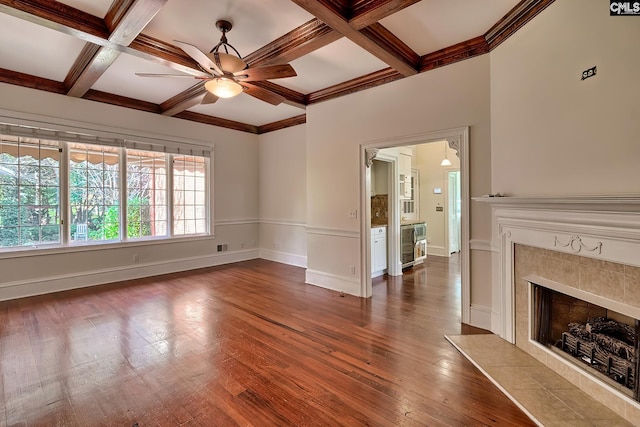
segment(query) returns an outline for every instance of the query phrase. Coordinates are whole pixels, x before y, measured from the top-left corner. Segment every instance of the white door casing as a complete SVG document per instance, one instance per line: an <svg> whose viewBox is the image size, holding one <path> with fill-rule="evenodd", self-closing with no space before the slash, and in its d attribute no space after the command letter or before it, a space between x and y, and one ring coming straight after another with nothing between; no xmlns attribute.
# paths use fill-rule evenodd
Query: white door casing
<svg viewBox="0 0 640 427"><path fill-rule="evenodd" d="M447 140L450 148L456 150L460 160L461 223L461 310L461 321L469 324L470 316L469 225L470 221L469 214L469 127L462 127L439 131L364 142L360 144L360 210L364 213L360 218L361 267L360 288L360 297L368 297L372 296L371 273L371 169L367 165L371 150L420 144L438 141ZM387 236L389 247L389 274L393 275L396 267L396 260L400 261L399 233L400 213L398 173L398 158L391 160L389 173L394 179L395 183L389 187L389 226L387 232Z"/></svg>

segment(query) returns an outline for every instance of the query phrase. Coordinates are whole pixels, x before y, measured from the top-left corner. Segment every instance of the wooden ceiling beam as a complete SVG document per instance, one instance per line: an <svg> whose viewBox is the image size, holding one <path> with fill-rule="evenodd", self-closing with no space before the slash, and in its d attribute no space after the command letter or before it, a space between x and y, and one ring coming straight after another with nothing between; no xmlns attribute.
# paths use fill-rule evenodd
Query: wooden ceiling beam
<svg viewBox="0 0 640 427"><path fill-rule="evenodd" d="M543 10L554 2L554 0L523 0L517 5L487 31L484 36L489 46L489 49L492 50L513 34L520 28L532 19Z"/></svg>
<svg viewBox="0 0 640 427"><path fill-rule="evenodd" d="M106 26L113 30L107 39L112 43L122 46L128 46L166 3L168 0L122 0L114 2L106 17ZM68 73L64 83L68 90L68 96L82 97L96 82L120 55L120 51L102 45L96 50L93 44L87 44Z"/></svg>
<svg viewBox="0 0 640 427"><path fill-rule="evenodd" d="M174 117L187 120L230 129L246 132L254 134L258 134L258 126L251 125L231 120L214 117L189 111L184 111L174 116Z"/></svg>
<svg viewBox="0 0 640 427"><path fill-rule="evenodd" d="M167 116L173 116L194 106L200 104L206 92L204 85L204 81L201 81L186 90L163 102L160 106L161 114Z"/></svg>
<svg viewBox="0 0 640 427"><path fill-rule="evenodd" d="M94 44L111 48L150 61L155 62L179 71L195 75L203 75L196 62L177 47L140 33L128 46L122 46L109 41L110 32L106 21L59 2L48 0L32 0L28 1L14 0L0 0L0 12L46 27ZM108 20L111 24L118 22L118 16ZM109 13L116 9L112 8Z"/></svg>
<svg viewBox="0 0 640 427"><path fill-rule="evenodd" d="M0 83L4 83L53 93L64 94L66 91L64 84L60 82L40 77L0 68Z"/></svg>
<svg viewBox="0 0 640 427"><path fill-rule="evenodd" d="M364 90L400 79L405 77L392 68L387 68L347 81L332 86L306 95L308 105L343 96Z"/></svg>
<svg viewBox="0 0 640 427"><path fill-rule="evenodd" d="M157 114L161 113L160 108L157 104L145 101L138 100L118 95L108 93L91 89L87 92L83 98L89 100L113 105Z"/></svg>
<svg viewBox="0 0 640 427"><path fill-rule="evenodd" d="M291 0L295 3L353 42L396 70L404 76L408 76L417 74L417 68L418 64L407 62L407 59L391 48L387 44L381 45L374 39L371 39L368 35L354 28L343 15L338 13L335 9L327 5L326 1L306 0Z"/></svg>
<svg viewBox="0 0 640 427"><path fill-rule="evenodd" d="M349 20L350 25L359 30L378 22L378 21L420 1L421 0L355 0L351 7L351 17Z"/></svg>
<svg viewBox="0 0 640 427"><path fill-rule="evenodd" d="M270 81L255 81L250 83L253 85L267 90L275 93L285 98L284 103L294 107L306 110L306 100L304 95L296 91L282 86L277 84Z"/></svg>
<svg viewBox="0 0 640 427"><path fill-rule="evenodd" d="M327 45L343 37L316 17L277 39L243 58L250 67L258 66L281 64L290 62Z"/></svg>
<svg viewBox="0 0 640 427"><path fill-rule="evenodd" d="M489 46L483 36L479 36L471 39L448 47L428 54L423 56L421 61L420 72L424 72L470 58L476 56L484 54L489 52Z"/></svg>
<svg viewBox="0 0 640 427"><path fill-rule="evenodd" d="M267 124L258 126L258 134L262 134L302 124L306 123L306 114L301 114L303 115L296 116Z"/></svg>
<svg viewBox="0 0 640 427"><path fill-rule="evenodd" d="M421 57L407 45L382 25L383 24L375 23L361 30L361 32L367 37L381 46L384 46L387 50L396 52L406 63L419 64Z"/></svg>
<svg viewBox="0 0 640 427"><path fill-rule="evenodd" d="M101 45L108 45L109 31L104 21L99 18L59 2L48 0L0 0L0 12L70 35L85 41Z"/></svg>
<svg viewBox="0 0 640 427"><path fill-rule="evenodd" d="M291 0L317 17L246 57L252 66L290 62L345 36L393 67L382 70L305 95L270 82L258 82L260 86L287 98L286 103L302 108L310 104L345 95L400 79L404 76L426 71L488 52L500 44L555 0L523 0L482 36L426 55L415 62L416 54L377 21L415 3L418 0ZM124 52L192 75L203 75L196 62L177 47L137 32L128 47L112 40L125 43L127 30L117 35L119 23L127 21L126 14L132 4L132 0L116 0L104 20L59 2L48 0L0 0L0 12L64 33L95 45L85 47L80 56L93 58L98 63L102 46L116 52ZM188 90L175 96L159 105L93 90L86 92L86 99L159 114L172 115L184 119L257 134L303 123L304 115L261 126L255 126L185 111L199 102L204 90L201 81ZM61 94L68 92L63 83L31 75L0 69L0 82ZM99 74L100 68L94 65L93 72ZM147 1L151 4L157 0L141 0L140 5Z"/></svg>

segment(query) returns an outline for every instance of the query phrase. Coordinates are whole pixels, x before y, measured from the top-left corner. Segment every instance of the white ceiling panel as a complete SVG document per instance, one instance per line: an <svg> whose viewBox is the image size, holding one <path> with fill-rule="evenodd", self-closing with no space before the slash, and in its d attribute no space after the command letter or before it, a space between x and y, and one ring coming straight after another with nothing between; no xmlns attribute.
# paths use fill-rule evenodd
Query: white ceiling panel
<svg viewBox="0 0 640 427"><path fill-rule="evenodd" d="M92 15L103 19L110 8L114 0L61 0L59 2L75 8Z"/></svg>
<svg viewBox="0 0 640 427"><path fill-rule="evenodd" d="M188 110L191 111L204 114L257 126L263 125L299 115L304 114L304 110L284 104L276 106L266 103L246 94L241 94L233 98L227 99L219 99L215 104L199 105L193 107Z"/></svg>
<svg viewBox="0 0 640 427"><path fill-rule="evenodd" d="M135 73L181 74L168 67L122 53L91 88L101 91L159 104L194 85L199 81L193 78L151 77L144 77L136 76Z"/></svg>
<svg viewBox="0 0 640 427"><path fill-rule="evenodd" d="M244 57L264 47L284 55L290 54L287 49L310 39L292 40L284 47L269 44L315 17L291 0L167 0L164 5L143 30L143 34L172 45L176 39L187 42L208 53L218 42L222 33L214 26L217 20L224 19L232 22L233 28L227 35L228 41ZM74 22L74 14L66 16L51 2L53 10L34 8L28 1L4 2L0 17L0 71L18 85L33 87L41 77L62 83L86 45L78 33L75 37L51 29L62 22L82 33L83 22ZM520 0L422 0L382 20L381 24L421 56L483 34L515 6ZM300 93L291 95L290 100L299 100L301 94L306 95L360 78L377 71L388 69L388 65L346 38L342 38L290 62L297 73L296 77L272 80L272 82ZM100 76L90 89L159 105L177 95L189 99L188 89L199 81L192 78L139 77L134 73L175 74L174 70L161 64L123 53ZM220 100L212 105L195 105L190 111L256 126L260 126L303 114L304 110L285 104L274 106L242 93L236 98ZM62 0L61 3L103 19L116 0ZM168 61L172 60L171 53L164 55L160 45L156 51L152 43L137 47ZM88 73L101 72L100 67L93 67ZM372 1L367 7L377 7Z"/></svg>
<svg viewBox="0 0 640 427"><path fill-rule="evenodd" d="M222 19L230 21L234 27L227 34L228 42L239 51L240 55L244 57L313 18L313 16L288 0L246 0L224 1L194 0L170 0L144 29L145 34L169 43L175 40L185 41L195 45L207 53L220 41L221 33L215 26L216 21Z"/></svg>
<svg viewBox="0 0 640 427"><path fill-rule="evenodd" d="M0 68L11 70L57 81L62 82L84 46L84 42L74 37L32 23L6 14L0 14L0 40L2 40L0 59Z"/></svg>
<svg viewBox="0 0 640 427"><path fill-rule="evenodd" d="M519 0L423 0L380 21L380 23L394 34L421 56L484 34L488 30L519 2Z"/></svg>
<svg viewBox="0 0 640 427"><path fill-rule="evenodd" d="M297 73L297 77L275 80L273 82L297 91L306 94L376 71L387 68L389 66L344 37L334 42L301 58L291 62Z"/></svg>

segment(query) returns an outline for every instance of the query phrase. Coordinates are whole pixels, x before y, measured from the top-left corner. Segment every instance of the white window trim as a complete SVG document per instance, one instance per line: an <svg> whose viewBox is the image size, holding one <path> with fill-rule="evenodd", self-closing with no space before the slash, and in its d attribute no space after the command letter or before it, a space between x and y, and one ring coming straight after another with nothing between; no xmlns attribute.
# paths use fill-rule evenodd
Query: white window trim
<svg viewBox="0 0 640 427"><path fill-rule="evenodd" d="M34 255L62 253L123 247L129 247L214 239L214 213L211 193L213 176L211 168L211 160L214 154L214 144L185 138L175 137L168 139L164 135L87 123L0 109L0 132L7 131L7 134L15 134L20 132L9 132L9 127L25 126L38 129L36 133L30 132L19 136L58 140L64 148L60 161L60 186L61 234L60 243L11 247L0 247L0 259ZM119 240L99 241L88 241L84 244L70 241L69 167L69 154L66 146L67 142L126 147L134 149L167 153L167 191L172 192L173 167L171 154L202 156L205 160L206 182L207 230L202 234L173 236L173 197L169 197L167 235L144 238L128 239L122 230L126 230L126 202L121 204L121 210L125 209L124 214L121 213L121 235ZM120 190L121 197L126 199L126 168L122 168L123 159L127 156L123 147L120 151L121 183L125 184ZM124 182L122 178L122 172L125 176Z"/></svg>

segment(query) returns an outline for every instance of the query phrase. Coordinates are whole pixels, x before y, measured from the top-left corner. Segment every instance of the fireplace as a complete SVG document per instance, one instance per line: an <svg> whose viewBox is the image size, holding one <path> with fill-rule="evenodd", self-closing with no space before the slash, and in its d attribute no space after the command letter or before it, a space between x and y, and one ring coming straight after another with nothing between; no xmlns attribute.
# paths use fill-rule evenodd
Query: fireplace
<svg viewBox="0 0 640 427"><path fill-rule="evenodd" d="M638 399L638 366L637 321L640 317L640 196L616 196L536 197L484 197L473 200L491 204L493 223L492 231L493 273L491 331L517 346L600 402L636 425L640 425L640 403ZM612 328L630 332L634 337L630 372L607 354L592 354L589 334L582 334L582 342L573 338L583 330L592 329ZM536 317L536 310L545 313L545 326L541 317ZM602 324L610 321L619 322L614 325Z"/></svg>
<svg viewBox="0 0 640 427"><path fill-rule="evenodd" d="M532 339L579 367L584 369L587 374L594 376L637 401L639 400L639 385L638 378L640 321L615 311L534 283L530 283L532 299L531 315Z"/></svg>

